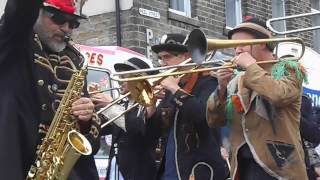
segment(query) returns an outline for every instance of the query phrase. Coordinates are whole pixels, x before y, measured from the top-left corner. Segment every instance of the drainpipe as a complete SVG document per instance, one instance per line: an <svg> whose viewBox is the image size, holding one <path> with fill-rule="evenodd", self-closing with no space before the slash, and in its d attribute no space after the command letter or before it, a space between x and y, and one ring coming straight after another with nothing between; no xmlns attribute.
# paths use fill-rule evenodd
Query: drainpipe
<svg viewBox="0 0 320 180"><path fill-rule="evenodd" d="M115 5L116 11L115 9L116 17L116 32L117 42L117 46L122 46L121 41L121 29L120 14L120 0L115 0L115 3L116 7Z"/></svg>
<svg viewBox="0 0 320 180"><path fill-rule="evenodd" d="M282 11L284 17L285 15L286 17L286 9L285 4L285 0L282 0L283 12ZM283 25L284 27L285 32L287 30L287 26L285 21L284 21ZM286 33L284 36L285 37L287 37Z"/></svg>

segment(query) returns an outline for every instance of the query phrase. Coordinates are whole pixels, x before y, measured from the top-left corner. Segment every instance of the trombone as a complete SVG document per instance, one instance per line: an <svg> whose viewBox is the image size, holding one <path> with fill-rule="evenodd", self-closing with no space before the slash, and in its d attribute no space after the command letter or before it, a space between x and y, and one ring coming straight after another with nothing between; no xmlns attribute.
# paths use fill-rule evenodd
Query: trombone
<svg viewBox="0 0 320 180"><path fill-rule="evenodd" d="M193 73L201 72L214 71L219 69L230 68L237 68L236 64L224 65L221 67L204 67L200 68L201 66L213 64L213 65L218 63L214 61L203 62L207 54L208 50L211 51L218 49L236 47L234 46L244 45L267 44L267 43L294 42L299 42L302 46L302 50L301 54L296 60L300 59L303 55L305 48L304 42L299 38L287 38L265 39L241 40L229 40L207 39L202 31L198 29L194 29L190 34L188 39L187 44L188 49L191 54L191 58L184 61L178 65L162 67L158 68L152 68L144 70L136 70L117 73L114 73L111 78L114 80L121 82L129 82L129 92L108 105L97 112L99 114L101 113L124 98L130 95L138 102L130 107L125 111L105 123L101 126L102 128L111 123L115 120L129 111L140 104L148 106L154 103L154 99L153 95L159 91L152 92L152 87L158 84L165 77L171 76L182 75ZM141 72L142 73L159 70L163 70L165 69L168 71L154 75L145 75L141 76ZM262 61L256 63L260 64L275 63L279 60L270 60L266 61ZM192 67L192 70L187 70L177 71L180 67ZM114 76L121 76L124 75L129 75L134 76L127 78L117 78ZM150 79L156 79L152 81L146 81ZM192 60L196 63L191 63ZM142 89L142 93L139 91Z"/></svg>
<svg viewBox="0 0 320 180"><path fill-rule="evenodd" d="M272 27L272 22L286 20L296 18L305 17L309 16L320 15L320 11L316 12L306 13L300 14L287 16L274 18L267 20L266 24L270 31L271 31L276 34L283 35L295 33L308 31L313 30L320 29L320 25L311 27L298 29L286 31L279 31Z"/></svg>
<svg viewBox="0 0 320 180"><path fill-rule="evenodd" d="M129 92L121 96L106 106L100 109L96 114L100 114L114 105L121 101L121 100L130 96L134 99L134 100L138 102L129 107L124 111L120 113L120 114L101 125L101 128L103 128L131 110L141 104L145 106L150 106L154 104L155 102L154 94L156 94L160 92L160 90L153 92L152 87L156 86L160 81L161 83L161 78L157 78L159 79L152 81L148 81L145 79L127 82L130 84L128 84ZM191 62L191 58L188 59L181 63L181 65ZM177 70L177 68L172 68L168 71L171 73ZM150 71L155 71L154 69ZM158 77L162 77L164 76L160 76Z"/></svg>
<svg viewBox="0 0 320 180"><path fill-rule="evenodd" d="M302 48L300 56L295 58L298 60L303 56L305 49L305 45L302 39L297 37L287 38L262 39L242 40L227 40L211 39L207 39L202 31L198 29L194 29L190 34L188 39L187 44L188 49L191 54L191 59L194 63L185 63L177 65L143 70L125 71L127 72L115 73L111 78L114 80L121 82L137 81L142 80L171 76L201 72L214 71L221 69L230 68L237 68L237 66L233 64L229 65L224 65L220 67L200 67L207 65L217 65L216 61L204 61L208 51L212 51L225 48L230 48L238 46L262 44L271 44L283 42L296 42L300 44ZM168 69L177 68L181 68L184 67L198 67L191 70L172 72L166 71L166 72L154 75L138 76L139 77L120 78L114 77L114 76L145 73L151 71ZM279 60L269 60L265 61L260 61L256 63L260 64L275 63Z"/></svg>
<svg viewBox="0 0 320 180"><path fill-rule="evenodd" d="M95 90L91 92L89 92L89 94L90 96L101 93L109 91L113 91L114 90L119 91L120 88L116 87L112 88L108 88L103 90Z"/></svg>

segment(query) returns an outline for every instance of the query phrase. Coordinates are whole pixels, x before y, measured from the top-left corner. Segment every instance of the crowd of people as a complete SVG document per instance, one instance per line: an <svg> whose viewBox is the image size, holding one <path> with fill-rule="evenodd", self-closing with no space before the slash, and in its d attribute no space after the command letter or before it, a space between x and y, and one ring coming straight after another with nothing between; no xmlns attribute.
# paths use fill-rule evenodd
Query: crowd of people
<svg viewBox="0 0 320 180"><path fill-rule="evenodd" d="M89 95L85 80L81 97L73 101L69 112L77 125L77 130L86 136L92 147L92 154L86 156L82 154L71 170L68 179L73 180L99 180L94 156L100 147L100 136L113 135L106 179L111 180L192 180L196 179L205 180L270 180L274 179L311 180L320 179L320 159L314 148L320 143L318 111L313 109L311 99L302 92L302 82L307 79L306 71L300 63L294 60L281 60L273 54L273 44L261 44L253 45L237 45L234 49L234 57L232 61L238 68L222 68L213 74L206 72L185 74L180 76L168 76L159 79L153 87L158 92L154 94L155 102L149 106L139 105L101 129L102 124L118 116L125 110L138 102L133 96L129 96L98 114L99 110L113 102L115 98L103 93L96 93ZM80 53L69 43L73 30L79 27L79 20L87 18L77 13L73 0L8 0L0 25L0 83L4 85L0 94L0 169L1 179L34 179L29 170L32 165L37 168L52 162L41 162L35 165L39 146L49 129L73 74L83 67L84 60ZM178 65L190 60L191 56L186 45L189 36L183 34L171 33L162 36L160 42L151 48L157 56L161 66ZM267 28L264 21L250 17L228 32L228 39L233 40L248 40L273 38L272 34ZM150 69L152 67L139 58L131 58L122 63L117 63L113 66L118 73L133 70ZM221 127L229 128L230 134L228 138L231 148L223 146L221 135ZM120 85L120 93L124 95L130 92L129 83L123 81ZM155 74L160 72L151 71L144 74ZM263 63L272 59L276 63ZM187 70L191 67L184 67L178 70ZM132 76L123 74L123 78Z"/></svg>

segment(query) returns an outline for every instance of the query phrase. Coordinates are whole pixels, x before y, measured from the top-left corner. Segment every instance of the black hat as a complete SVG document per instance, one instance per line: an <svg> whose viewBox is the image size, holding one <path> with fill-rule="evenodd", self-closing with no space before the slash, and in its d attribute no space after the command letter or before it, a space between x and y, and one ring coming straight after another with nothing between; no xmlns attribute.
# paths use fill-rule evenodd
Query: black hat
<svg viewBox="0 0 320 180"><path fill-rule="evenodd" d="M231 38L234 33L242 31L242 32L246 32L253 35L255 38L260 39L272 38L272 34L271 31L269 31L266 25L266 22L256 18L249 18L247 19L228 32L228 38L231 39Z"/></svg>
<svg viewBox="0 0 320 180"><path fill-rule="evenodd" d="M152 50L156 53L158 53L162 51L166 51L183 52L188 52L187 46L184 45L187 38L185 35L181 34L166 34L161 37L160 44L152 46Z"/></svg>
<svg viewBox="0 0 320 180"><path fill-rule="evenodd" d="M149 69L151 68L147 63L140 59L135 57L134 57L127 60L122 63L118 63L114 64L115 71L118 72L134 70L145 69ZM157 73L154 71L151 71L149 72L146 73L150 75Z"/></svg>

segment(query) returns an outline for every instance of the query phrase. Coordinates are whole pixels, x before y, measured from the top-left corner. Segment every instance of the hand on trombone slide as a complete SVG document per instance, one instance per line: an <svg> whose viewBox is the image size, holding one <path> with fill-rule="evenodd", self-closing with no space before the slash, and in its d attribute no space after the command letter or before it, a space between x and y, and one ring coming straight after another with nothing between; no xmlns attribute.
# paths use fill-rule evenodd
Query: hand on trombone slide
<svg viewBox="0 0 320 180"><path fill-rule="evenodd" d="M113 100L114 99L110 96L106 94L102 93L96 93L98 94L93 94L95 95L91 96L91 99L94 104L96 109L99 109L106 106L112 102Z"/></svg>
<svg viewBox="0 0 320 180"><path fill-rule="evenodd" d="M167 77L160 82L160 85L165 89L169 91L173 94L175 94L175 92L181 87L177 84L179 83L182 76L178 77L168 76L170 77Z"/></svg>
<svg viewBox="0 0 320 180"><path fill-rule="evenodd" d="M156 99L161 99L159 100L164 99L165 95L165 89L160 85L158 85L154 87L154 92L158 92L156 93L154 93L154 95Z"/></svg>

